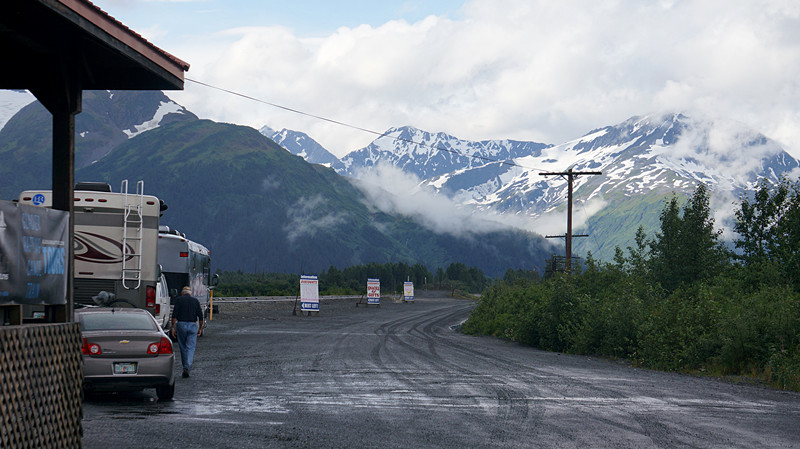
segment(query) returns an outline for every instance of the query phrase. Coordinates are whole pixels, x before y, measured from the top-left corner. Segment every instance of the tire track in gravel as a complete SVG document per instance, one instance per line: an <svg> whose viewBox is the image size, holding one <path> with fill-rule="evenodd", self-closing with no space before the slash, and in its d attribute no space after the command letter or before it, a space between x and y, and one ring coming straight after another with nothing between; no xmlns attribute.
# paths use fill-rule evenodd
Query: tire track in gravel
<svg viewBox="0 0 800 449"><path fill-rule="evenodd" d="M522 431L529 435L543 413L543 409L539 408L535 411L533 422L528 422L529 414L529 406L524 389L531 388L517 379L510 383L508 374L491 375L489 371L480 370L471 364L469 354L458 351L459 357L456 361L451 356L442 356L439 351L446 339L438 329L446 329L451 334L450 324L466 316L467 309L471 309L472 305L459 305L456 310L451 306L443 307L407 318L400 319L384 325L378 329L385 331L385 338L374 347L373 354L378 364L385 366L385 362L380 353L387 350L390 345L397 345L402 353L410 355L411 362L418 360L417 367L438 375L445 390L454 390L453 379L462 384L457 387L469 390L466 394L456 391L438 391L434 393L448 397L472 398L479 401L494 398L496 403L494 409L495 417L494 424L487 431L492 442L501 443L509 441L519 441ZM424 380L398 371L397 377L408 385L410 389L426 391L431 389L431 385ZM406 332L397 332L405 325L411 325ZM492 367L487 363L486 368ZM416 344L417 340L423 344Z"/></svg>
<svg viewBox="0 0 800 449"><path fill-rule="evenodd" d="M536 404L532 407L527 398L534 392L529 391L536 388L526 379L521 379L511 370L505 370L500 378L502 385L496 389L498 401L498 416L505 425L494 432L500 441L519 441L522 433L535 436L539 429L544 412L544 408ZM463 334L454 332L451 323L456 322L463 317L463 310L456 310L428 322L422 332L429 337L429 342L436 342L436 346L454 349L471 360L474 355L470 352L462 352L463 347L454 345L453 341L460 338ZM497 365L492 366L496 369Z"/></svg>

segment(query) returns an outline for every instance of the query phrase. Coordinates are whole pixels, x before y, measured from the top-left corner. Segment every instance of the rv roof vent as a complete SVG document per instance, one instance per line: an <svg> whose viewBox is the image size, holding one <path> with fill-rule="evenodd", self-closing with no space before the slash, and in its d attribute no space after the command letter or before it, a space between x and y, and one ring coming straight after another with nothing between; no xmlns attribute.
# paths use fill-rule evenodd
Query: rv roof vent
<svg viewBox="0 0 800 449"><path fill-rule="evenodd" d="M108 192L112 192L110 184L102 182L80 182L75 185L75 190L85 191Z"/></svg>
<svg viewBox="0 0 800 449"><path fill-rule="evenodd" d="M170 231L170 230L169 226L163 225L159 225L159 233L169 233Z"/></svg>

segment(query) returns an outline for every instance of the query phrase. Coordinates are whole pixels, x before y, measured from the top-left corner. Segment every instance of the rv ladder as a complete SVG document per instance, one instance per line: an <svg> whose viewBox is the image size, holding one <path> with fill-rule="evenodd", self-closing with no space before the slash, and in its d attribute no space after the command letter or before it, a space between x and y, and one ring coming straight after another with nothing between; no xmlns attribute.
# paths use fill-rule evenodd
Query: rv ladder
<svg viewBox="0 0 800 449"><path fill-rule="evenodd" d="M143 180L137 181L136 194L136 198L132 198L129 202L128 185L128 180L122 180L121 193L124 193L124 201L123 238L122 243L123 249L122 272L122 284L125 289L137 289L141 286L142 268L142 238L144 197L143 190Z"/></svg>

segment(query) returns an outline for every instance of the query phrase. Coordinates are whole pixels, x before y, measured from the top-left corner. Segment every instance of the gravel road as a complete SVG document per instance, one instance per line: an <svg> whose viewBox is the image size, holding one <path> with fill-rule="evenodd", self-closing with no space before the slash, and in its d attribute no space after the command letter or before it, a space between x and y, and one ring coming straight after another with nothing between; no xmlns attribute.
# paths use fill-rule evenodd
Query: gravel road
<svg viewBox="0 0 800 449"><path fill-rule="evenodd" d="M322 300L320 314L292 314L293 302L219 303L219 311L199 342L192 378L178 380L174 401L158 402L154 392L92 396L84 404L84 448L180 447L185 448L524 448L533 447L577 448L594 447L639 448L695 447L702 448L800 448L800 395L749 385L736 385L713 379L636 369L617 362L540 351L495 338L466 336L454 330L474 306L474 301L443 298L419 298L413 303L398 303L384 297L380 306L355 307L356 299Z"/></svg>

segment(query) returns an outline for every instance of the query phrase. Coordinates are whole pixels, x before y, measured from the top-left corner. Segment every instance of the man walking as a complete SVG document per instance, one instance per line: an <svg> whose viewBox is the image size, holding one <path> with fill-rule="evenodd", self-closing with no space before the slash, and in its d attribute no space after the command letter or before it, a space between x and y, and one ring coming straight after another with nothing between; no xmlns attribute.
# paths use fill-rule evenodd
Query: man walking
<svg viewBox="0 0 800 449"><path fill-rule="evenodd" d="M198 299L191 295L191 288L187 286L182 289L182 295L174 299L174 307L171 320L171 334L173 338L177 338L180 349L183 368L182 376L188 379L192 364L197 338L200 334L203 326L203 313Z"/></svg>

